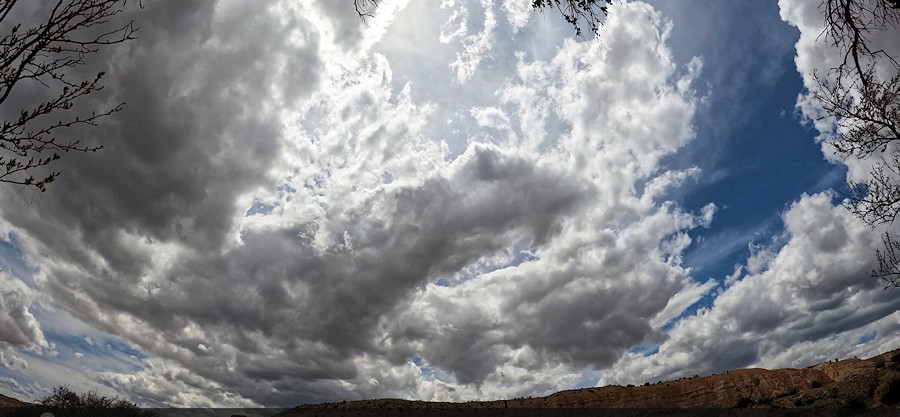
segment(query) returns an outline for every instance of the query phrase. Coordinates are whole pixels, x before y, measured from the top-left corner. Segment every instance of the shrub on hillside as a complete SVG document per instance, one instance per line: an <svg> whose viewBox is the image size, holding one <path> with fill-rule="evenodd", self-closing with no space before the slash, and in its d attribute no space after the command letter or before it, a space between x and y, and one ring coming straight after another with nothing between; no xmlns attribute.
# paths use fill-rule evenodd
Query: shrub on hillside
<svg viewBox="0 0 900 417"><path fill-rule="evenodd" d="M895 405L900 403L900 373L896 372L890 372L883 375L878 385L875 390L874 396L880 400L884 405Z"/></svg>
<svg viewBox="0 0 900 417"><path fill-rule="evenodd" d="M776 390L772 393L772 397L775 398L781 398L783 397L795 395L799 393L799 388L795 386L785 389Z"/></svg>
<svg viewBox="0 0 900 417"><path fill-rule="evenodd" d="M866 408L866 399L859 395L853 395L843 400L840 407L847 409L862 409Z"/></svg>
<svg viewBox="0 0 900 417"><path fill-rule="evenodd" d="M26 408L19 411L28 412L36 416L49 412L55 417L119 416L126 417L152 417L157 415L153 412L141 409L133 403L117 397L111 398L92 391L84 394L77 393L64 386L54 387L53 393L38 400L36 406Z"/></svg>

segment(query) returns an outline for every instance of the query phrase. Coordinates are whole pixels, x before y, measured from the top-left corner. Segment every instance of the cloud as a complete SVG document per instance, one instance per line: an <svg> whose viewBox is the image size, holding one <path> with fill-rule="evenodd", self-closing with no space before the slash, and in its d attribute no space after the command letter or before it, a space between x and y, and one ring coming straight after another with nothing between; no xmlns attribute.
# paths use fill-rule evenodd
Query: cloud
<svg viewBox="0 0 900 417"><path fill-rule="evenodd" d="M18 279L12 277L5 273L0 273L0 346L10 346L39 351L43 347L48 347L39 323L30 310L34 297L31 289ZM12 363L2 357L0 352L0 362L7 363Z"/></svg>
<svg viewBox="0 0 900 417"><path fill-rule="evenodd" d="M4 392L16 399L20 399L23 401L33 401L42 397L50 393L48 389L35 382L28 384L23 384L13 378L4 376L0 376L0 386L4 387Z"/></svg>
<svg viewBox="0 0 900 417"><path fill-rule="evenodd" d="M118 394L150 407L174 407L197 408L213 407L226 408L258 408L260 405L224 388L220 385L196 375L191 370L157 359L144 359L142 371L131 374L108 372L93 373L92 377Z"/></svg>
<svg viewBox="0 0 900 417"><path fill-rule="evenodd" d="M522 28L527 24L532 12L532 4L526 0L503 0L502 6L507 15L507 18L515 32Z"/></svg>
<svg viewBox="0 0 900 417"><path fill-rule="evenodd" d="M896 348L898 311L900 303L892 293L884 291L877 281L865 275L872 265L877 241L868 227L842 207L832 205L832 195L827 192L810 196L805 194L782 215L788 239L784 246L770 254L766 266L756 265L757 272L746 275L723 290L709 307L675 324L656 354L645 357L635 354L626 354L600 379L600 384L639 382L718 372L747 366L778 367L804 367L833 357L868 356ZM874 330L878 333L873 343L858 344L859 337Z"/></svg>
<svg viewBox="0 0 900 417"><path fill-rule="evenodd" d="M897 305L866 272L873 268L879 230L873 231L841 207L833 205L834 197L829 191L812 195L804 195L782 215L786 233L768 245L751 244L751 255L746 264L728 278L711 306L675 324L657 353L646 357L638 353L625 354L600 380L600 384L638 382L687 376L688 372L701 374L748 366L781 367L800 367L837 356L865 356L896 348ZM819 88L813 73L825 74L840 61L840 52L821 39L824 19L818 4L791 0L779 2L782 19L800 29L795 61L807 89L812 91ZM829 160L849 166L848 180L863 178L869 173L872 161L836 158L829 141L833 139L834 125L807 91L798 97L798 109L819 131L823 152ZM872 43L889 51L896 49L892 30L873 33ZM873 335L872 339L862 343L862 335Z"/></svg>
<svg viewBox="0 0 900 417"><path fill-rule="evenodd" d="M498 94L509 105L502 117L496 109L478 111L479 116L491 114L493 120L510 119L512 126L534 118L530 107L519 103L541 102L571 124L573 130L556 144L567 153L558 164L574 167L597 188L594 204L564 224L557 237L531 251L535 259L517 264L501 258L476 279L460 279L450 287L431 285L420 291L393 326L384 330L391 347L400 346L424 360L424 366L448 371L449 382L463 384L483 381L481 396L505 397L552 390L537 380L524 380L502 384L488 383L513 375L552 371L564 380L585 367L601 368L610 364L629 347L660 336L650 323L673 300L670 314L680 314L685 304L681 300L696 289L679 264L678 256L690 240L682 231L708 223L715 209L711 205L700 215L687 214L670 204L657 205L652 196L665 180L657 181L643 190L649 198L641 199L634 191L634 183L653 174L659 157L674 151L693 137L689 124L693 109L690 93L668 83L674 71L666 51L642 42L665 40L665 25L659 16L640 4L619 8L608 23L603 43L568 43L551 62L521 62L517 72L520 80L509 83ZM617 71L615 65L654 54L655 59L639 60L640 74L660 84L638 85L635 72ZM658 124L631 125L617 117L620 111L641 120L657 120ZM539 153L540 144L527 141L518 145ZM632 96L653 95L640 103L628 101ZM638 28L622 27L627 22L641 22ZM603 60L613 54L622 61ZM679 175L665 175L674 181Z"/></svg>
<svg viewBox="0 0 900 417"><path fill-rule="evenodd" d="M469 29L469 10L464 4L459 4L454 0L446 0L441 4L442 8L449 7L453 9L450 19L442 25L440 39L442 43L450 43L458 40L463 51L456 53L456 60L450 64L451 69L455 69L457 81L463 83L471 79L481 63L485 58L489 58L494 45L493 44L494 30L498 27L492 0L482 0L480 6L484 12L484 18L480 21L483 27L476 33L471 33Z"/></svg>
<svg viewBox="0 0 900 417"><path fill-rule="evenodd" d="M28 362L24 359L8 349L4 351L0 351L0 363L4 368L11 369L15 369L26 370L28 367Z"/></svg>
<svg viewBox="0 0 900 417"><path fill-rule="evenodd" d="M582 370L608 367L633 345L664 339L657 327L686 308L711 285L693 281L680 262L692 229L710 224L715 205L693 214L666 200L664 191L699 173L695 170L668 173L659 162L692 140L695 99L689 84L699 69L679 72L666 45L669 23L645 3L616 4L598 42L566 42L550 60L526 60L524 54L487 102L452 110L470 116L475 135L458 155L438 135L437 104L415 100L416 85L396 83L389 59L366 50L384 27L365 28L328 5L274 2L261 9L235 1L156 2L133 12L141 27L142 38L106 55L107 87L90 105L127 100L129 106L96 129L84 132L87 143L103 143L102 153L64 157L55 187L33 203L17 197L3 207L3 228L16 232L38 289L52 306L147 353L138 370L97 369L92 351L81 351L91 369L81 375L147 405L207 406L294 405L305 402L380 396L451 399L530 395L568 387L580 380ZM482 35L459 35L466 50L457 65L458 77L475 79L494 23L485 15ZM566 127L542 136L536 133L549 117ZM483 140L501 128L509 134L501 140Z"/></svg>
<svg viewBox="0 0 900 417"><path fill-rule="evenodd" d="M785 233L768 244L751 244L751 255L745 267L738 267L734 274L726 278L710 306L702 308L693 316L678 321L666 334L656 353L630 352L622 356L603 375L597 385L662 380L752 366L772 368L785 367L802 367L837 357L868 356L896 348L900 305L893 294L883 291L878 281L866 275L874 266L879 230L874 231L835 202L831 191L810 195L803 195L781 215ZM839 61L839 52L821 39L823 19L817 3L784 0L779 3L782 18L800 29L795 62L808 90L819 88L812 73L824 74ZM818 130L826 158L838 163L827 140L833 139L833 121L823 117L822 110L806 92L798 97L798 107ZM849 166L848 180L867 174L871 162L848 159L843 161ZM872 36L876 45L888 45L889 30Z"/></svg>
<svg viewBox="0 0 900 417"><path fill-rule="evenodd" d="M672 297L664 309L658 313L650 323L653 328L659 329L681 314L688 308L693 305L717 286L716 281L711 279L704 283L692 283Z"/></svg>

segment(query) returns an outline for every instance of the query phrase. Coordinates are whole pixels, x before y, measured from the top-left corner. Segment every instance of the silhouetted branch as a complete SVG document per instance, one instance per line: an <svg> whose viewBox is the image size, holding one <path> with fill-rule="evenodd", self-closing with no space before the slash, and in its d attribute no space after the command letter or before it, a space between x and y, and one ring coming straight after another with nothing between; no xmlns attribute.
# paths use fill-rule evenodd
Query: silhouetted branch
<svg viewBox="0 0 900 417"><path fill-rule="evenodd" d="M836 125L837 140L832 142L838 154L845 158L876 159L866 180L858 183L848 183L849 194L844 206L871 226L894 223L900 212L900 117L900 63L883 49L873 49L870 36L875 32L896 28L900 20L900 0L826 0L821 3L824 10L826 27L823 33L830 45L842 51L842 61L823 77L815 75L820 87L811 94L822 106L827 118L833 118ZM900 286L900 266L897 262L899 244L886 233L883 237L884 249L877 252L879 268L871 272L870 276L885 280L889 286ZM894 68L893 78L880 80L875 73L877 62L887 63Z"/></svg>
<svg viewBox="0 0 900 417"><path fill-rule="evenodd" d="M577 37L582 35L580 23L584 23L590 28L592 32L596 32L602 24L602 19L608 14L608 6L612 4L612 0L532 0L532 8L539 10L543 10L549 8L554 8L561 13L566 21L573 26Z"/></svg>
<svg viewBox="0 0 900 417"><path fill-rule="evenodd" d="M52 172L40 179L28 174L35 168L48 165L60 158L60 153L72 151L88 152L99 150L100 146L88 147L79 145L79 141L74 139L59 139L56 135L57 131L78 125L96 125L99 119L121 110L124 102L108 110L85 117L76 116L54 122L46 122L47 115L70 110L78 99L101 89L102 71L92 80L72 81L66 77L68 70L84 65L86 56L98 52L101 47L121 43L135 38L136 29L132 22L97 33L91 28L100 28L109 23L110 18L122 12L127 0L57 0L41 23L25 29L20 23L6 23L18 0L0 0L0 27L9 27L9 33L0 38L0 104L6 104L12 93L23 81L35 82L44 87L60 90L56 97L29 109L23 109L16 120L4 120L0 126L0 163L5 169L0 171L0 181L34 187L42 192L58 176L59 172Z"/></svg>
<svg viewBox="0 0 900 417"><path fill-rule="evenodd" d="M354 4L356 11L361 18L372 17L374 14L375 9L379 6L379 0L354 0Z"/></svg>
<svg viewBox="0 0 900 417"><path fill-rule="evenodd" d="M867 70L868 64L865 60L880 58L889 60L894 66L898 67L897 61L882 50L871 50L869 35L874 31L883 30L890 27L895 27L900 19L900 11L892 0L826 0L823 4L826 21L825 35L833 46L844 50L843 60L839 66L833 69L840 77L848 70L856 72L860 78L862 90L868 89L868 80L861 77Z"/></svg>
<svg viewBox="0 0 900 417"><path fill-rule="evenodd" d="M556 9L573 28L577 36L582 36L581 24L588 25L592 32L596 32L602 24L604 18L608 12L608 6L612 4L612 0L532 0L532 7L537 10ZM373 16L375 10L379 5L380 0L354 0L354 4L357 14L363 19Z"/></svg>
<svg viewBox="0 0 900 417"><path fill-rule="evenodd" d="M885 233L882 237L883 249L877 250L876 254L878 262L878 269L872 271L868 274L874 278L878 278L882 280L886 283L885 289L892 287L900 287L900 242L893 240L889 234Z"/></svg>

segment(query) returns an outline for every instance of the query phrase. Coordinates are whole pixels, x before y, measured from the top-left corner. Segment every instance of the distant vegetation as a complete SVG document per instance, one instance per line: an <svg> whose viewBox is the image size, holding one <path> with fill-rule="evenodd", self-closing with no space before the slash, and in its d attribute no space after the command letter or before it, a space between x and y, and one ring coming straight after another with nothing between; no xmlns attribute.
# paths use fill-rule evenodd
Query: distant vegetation
<svg viewBox="0 0 900 417"><path fill-rule="evenodd" d="M52 394L37 400L37 405L19 408L3 415L3 417L32 417L43 416L49 412L55 417L92 417L96 416L147 417L155 417L156 413L142 409L127 400L116 397L111 398L92 391L81 394L75 392L64 386L54 387Z"/></svg>

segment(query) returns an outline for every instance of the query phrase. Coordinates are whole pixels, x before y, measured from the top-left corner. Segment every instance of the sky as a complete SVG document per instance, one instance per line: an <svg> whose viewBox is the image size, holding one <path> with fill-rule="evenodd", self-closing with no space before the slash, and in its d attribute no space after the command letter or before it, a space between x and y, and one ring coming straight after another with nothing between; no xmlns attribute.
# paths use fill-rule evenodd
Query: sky
<svg viewBox="0 0 900 417"><path fill-rule="evenodd" d="M65 155L55 166L62 174L44 193L0 188L0 394L33 401L57 385L121 396L146 407L290 407L305 403L385 397L456 401L545 395L563 389L665 380L744 367L801 367L836 358L866 357L900 347L900 293L869 277L884 228L873 230L841 206L846 181L865 177L868 161L840 159L830 148L835 126L808 97L817 84L811 74L832 67L839 53L822 40L818 3L805 0L751 1L616 2L597 36L576 37L559 14L531 11L529 0L386 1L363 22L348 1L155 0L129 4L117 19L133 19L140 29L136 40L99 51L71 75L86 78L104 70L104 89L80 102L74 111L87 112L124 101L126 106L94 128L73 131L84 143L104 146L98 153ZM27 86L3 115L49 92ZM20 21L39 18L43 2L28 2L14 11ZM872 42L888 50L900 50L893 33L878 33Z"/></svg>

